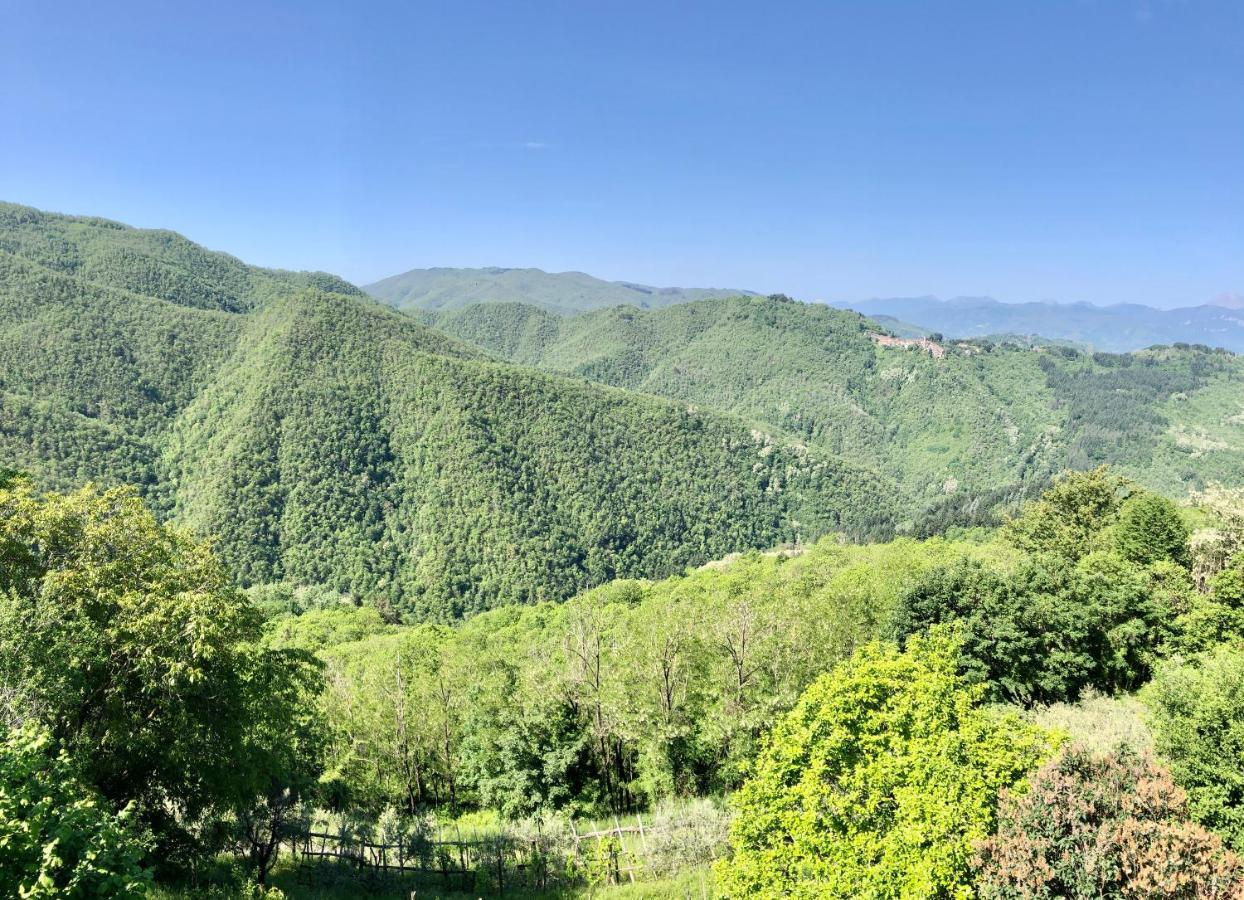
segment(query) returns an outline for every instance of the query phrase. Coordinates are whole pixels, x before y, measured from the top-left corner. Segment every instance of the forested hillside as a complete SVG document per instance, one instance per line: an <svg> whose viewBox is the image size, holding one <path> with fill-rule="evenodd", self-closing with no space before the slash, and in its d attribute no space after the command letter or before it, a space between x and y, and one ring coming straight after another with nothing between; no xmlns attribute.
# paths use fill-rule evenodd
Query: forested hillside
<svg viewBox="0 0 1244 900"><path fill-rule="evenodd" d="M891 482L866 465L852 464L718 413L483 359L481 353L369 300L331 277L255 270L173 235L6 206L0 228L0 450L7 465L29 472L41 486L68 486L88 479L137 485L158 511L217 541L223 557L243 583L278 581L324 585L405 614L443 620L504 603L559 598L612 578L662 576L735 550L805 539L840 530L854 536L886 533L901 502Z"/></svg>
<svg viewBox="0 0 1244 900"><path fill-rule="evenodd" d="M706 288L653 287L629 282L610 282L579 272L550 273L538 269L489 267L476 269L450 268L415 269L365 286L367 292L381 301L403 310L440 310L455 309L479 303L526 303L554 313L563 314L602 309L624 304L644 308L656 308L697 300L748 294L747 291Z"/></svg>
<svg viewBox="0 0 1244 900"><path fill-rule="evenodd" d="M422 316L438 328L506 359L721 409L766 422L787 434L850 459L869 461L934 510L930 522L972 519L982 502L1022 495L1024 486L1041 484L1057 471L1110 462L1149 486L1180 496L1210 480L1237 481L1244 473L1244 367L1233 355L1187 346L1120 355L1084 353L1065 346L941 342L943 357L915 348L879 346L869 335L880 327L854 312L770 298L743 297L692 303L651 311L617 308L565 318L525 305L482 305Z"/></svg>

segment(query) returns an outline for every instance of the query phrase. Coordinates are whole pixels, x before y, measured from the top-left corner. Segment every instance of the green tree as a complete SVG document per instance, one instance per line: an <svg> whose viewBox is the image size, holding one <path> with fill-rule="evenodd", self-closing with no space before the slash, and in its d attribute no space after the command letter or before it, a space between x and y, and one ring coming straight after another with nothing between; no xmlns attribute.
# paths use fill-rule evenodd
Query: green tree
<svg viewBox="0 0 1244 900"><path fill-rule="evenodd" d="M1022 722L1016 715L982 707L983 686L970 686L958 674L958 643L944 629L913 638L903 652L889 644L869 644L808 689L796 707L775 728L748 781L732 800L735 814L730 834L733 857L718 866L719 885L730 897L873 898L970 897L972 843L991 833L999 790L1013 785L1051 750L1051 739L1041 730Z"/></svg>
<svg viewBox="0 0 1244 900"><path fill-rule="evenodd" d="M1156 752L1168 763L1177 783L1187 791L1192 818L1222 835L1233 850L1244 851L1244 649L1225 644L1189 662L1173 662L1163 666L1141 695L1151 710Z"/></svg>
<svg viewBox="0 0 1244 900"><path fill-rule="evenodd" d="M1104 547L1106 529L1116 521L1121 505L1132 489L1130 482L1101 466L1090 471L1066 473L1037 500L1027 504L1019 517L1007 523L1004 533L1015 546L1032 553L1054 553L1075 560L1092 550Z"/></svg>
<svg viewBox="0 0 1244 900"><path fill-rule="evenodd" d="M1163 560L1171 560L1187 566L1189 559L1188 543L1190 532L1175 503L1164 497L1150 492L1141 492L1132 496L1122 505L1114 534L1115 546L1121 556L1135 563L1147 565Z"/></svg>
<svg viewBox="0 0 1244 900"><path fill-rule="evenodd" d="M1244 610L1244 554L1239 554L1232 558L1224 569L1212 577L1209 581L1210 592L1215 601L1237 611Z"/></svg>
<svg viewBox="0 0 1244 900"><path fill-rule="evenodd" d="M993 698L1031 705L1074 699L1088 685L1107 691L1137 688L1148 676L1158 647L1165 638L1175 612L1167 605L1167 595L1154 589L1147 572L1109 552L1092 552L1075 561L1055 553L1036 554L1007 574L970 559L930 571L899 600L892 617L891 631L899 638L941 623L958 623L963 638L965 670L972 678L986 683Z"/></svg>
<svg viewBox="0 0 1244 900"><path fill-rule="evenodd" d="M132 491L83 489L71 494L39 494L26 482L0 491L0 686L0 711L9 722L42 721L80 767L83 779L118 810L132 802L161 843L161 863L177 863L187 853L214 851L200 825L251 802L259 781L255 770L263 764L255 716L279 716L284 694L273 689L279 669L304 663L255 649L262 621L206 547L177 530L160 525Z"/></svg>
<svg viewBox="0 0 1244 900"><path fill-rule="evenodd" d="M129 808L117 815L91 788L81 782L76 766L64 752L55 749L49 735L30 725L9 730L0 743L0 895L29 900L87 900L144 896L151 875L139 863L146 852L146 840Z"/></svg>
<svg viewBox="0 0 1244 900"><path fill-rule="evenodd" d="M1186 796L1166 772L1131 750L1120 750L1102 757L1075 746L1066 749L1031 776L1026 791L1004 792L996 834L979 844L975 863L979 878L977 894L982 900L1008 900L1126 898L1153 900L1183 900L1236 897L1244 886L1244 868L1218 837L1189 821Z"/></svg>
<svg viewBox="0 0 1244 900"><path fill-rule="evenodd" d="M245 779L237 788L238 799L234 808L235 844L254 871L257 883L263 885L283 843L297 834L303 824L299 814L305 806L319 798L319 778L322 773L326 751L326 735L317 700L324 687L319 660L303 650L272 650L255 644L245 650L245 694L247 705L240 757L247 764L238 768L239 777Z"/></svg>

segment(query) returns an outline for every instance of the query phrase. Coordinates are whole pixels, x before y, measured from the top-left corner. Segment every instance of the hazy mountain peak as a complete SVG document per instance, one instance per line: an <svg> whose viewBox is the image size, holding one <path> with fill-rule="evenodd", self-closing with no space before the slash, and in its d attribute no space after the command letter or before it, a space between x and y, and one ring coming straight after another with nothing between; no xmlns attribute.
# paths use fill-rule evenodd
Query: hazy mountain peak
<svg viewBox="0 0 1244 900"><path fill-rule="evenodd" d="M990 297L956 297L945 301L933 296L909 298L875 298L861 302L834 304L873 316L892 317L915 326L952 337L981 337L999 334L1037 335L1050 340L1070 341L1113 352L1136 350L1159 344L1188 343L1218 347L1244 353L1244 320L1232 312L1244 307L1244 299L1237 295L1222 295L1217 304L1164 310L1133 303L1102 306L1087 302L1061 303L1047 300L1018 303L1002 302Z"/></svg>

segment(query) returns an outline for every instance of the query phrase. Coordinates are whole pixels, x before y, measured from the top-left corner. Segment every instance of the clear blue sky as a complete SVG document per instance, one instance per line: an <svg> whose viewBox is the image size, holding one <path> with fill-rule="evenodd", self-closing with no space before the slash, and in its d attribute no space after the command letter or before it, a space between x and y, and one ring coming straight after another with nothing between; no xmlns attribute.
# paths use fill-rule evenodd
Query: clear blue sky
<svg viewBox="0 0 1244 900"><path fill-rule="evenodd" d="M1001 299L1194 304L1244 289L1244 3L1189 0L1017 0L694 3L681 0L446 2L74 2L3 0L0 43L0 199L174 230L258 264L331 270L359 283L423 265L527 265L663 284L743 287L829 300L916 294L990 294Z"/></svg>

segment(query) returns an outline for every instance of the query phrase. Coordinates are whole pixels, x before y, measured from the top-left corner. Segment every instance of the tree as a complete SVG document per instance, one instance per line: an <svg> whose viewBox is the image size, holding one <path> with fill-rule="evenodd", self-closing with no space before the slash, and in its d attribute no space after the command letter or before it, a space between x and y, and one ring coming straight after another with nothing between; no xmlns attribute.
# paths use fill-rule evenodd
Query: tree
<svg viewBox="0 0 1244 900"><path fill-rule="evenodd" d="M1012 714L981 707L984 687L968 685L958 673L958 642L940 628L929 635L913 637L903 652L888 644L869 644L810 687L793 710L777 724L749 779L732 800L735 814L729 835L734 856L718 866L719 883L728 897L904 898L968 896L971 889L969 865L973 843L991 832L999 790L1013 785L1051 750L1050 737Z"/></svg>
<svg viewBox="0 0 1244 900"><path fill-rule="evenodd" d="M10 730L0 742L0 894L36 900L140 897L144 895L151 876L139 863L146 852L146 838L136 823L132 808L115 814L104 800L80 780L76 765L63 751L55 749L49 734L30 725Z"/></svg>
<svg viewBox="0 0 1244 900"><path fill-rule="evenodd" d="M957 622L961 630L965 671L972 678L986 683L992 698L1030 705L1075 699L1083 688L1093 686L1105 691L1136 688L1145 680L1174 613L1143 570L1108 552L1093 552L1074 562L1062 555L1050 553L1032 556L1007 575L972 560L963 560L930 571L897 602L891 621L891 631L898 639L937 624Z"/></svg>
<svg viewBox="0 0 1244 900"><path fill-rule="evenodd" d="M215 852L217 846L200 841L210 830L197 828L209 819L227 815L253 800L264 756L256 751L257 716L280 716L283 693L271 689L293 657L256 650L262 621L207 548L176 529L160 525L130 489L99 491L90 486L71 494L38 495L28 483L20 482L0 492L0 711L9 722L42 722L80 767L81 777L118 811L131 803L159 840L161 864L186 861L186 854Z"/></svg>
<svg viewBox="0 0 1244 900"><path fill-rule="evenodd" d="M236 810L236 845L255 872L257 883L263 885L283 843L299 833L302 823L298 814L304 805L316 799L325 756L326 735L316 700L324 687L320 662L304 650L272 650L256 646L247 649L248 664L245 668L248 705L241 754L248 764L239 768L239 775L248 779L238 789L239 799Z"/></svg>
<svg viewBox="0 0 1244 900"><path fill-rule="evenodd" d="M1238 554L1229 561L1228 565L1209 580L1210 591L1215 601L1237 611L1244 610L1244 554Z"/></svg>
<svg viewBox="0 0 1244 900"><path fill-rule="evenodd" d="M1221 839L1188 820L1187 797L1165 770L1126 748L1100 757L1081 747L1070 747L1039 769L1030 779L1027 791L1004 791L996 834L979 844L975 864L979 875L977 894L982 900L1032 900L1055 897L1076 900L1099 898L1134 898L1140 900L1184 900L1237 897L1244 886L1244 870L1239 859L1224 848Z"/></svg>
<svg viewBox="0 0 1244 900"><path fill-rule="evenodd" d="M1187 791L1192 819L1221 834L1233 851L1244 851L1244 649L1225 644L1187 663L1173 662L1163 667L1141 694L1151 709L1156 751L1169 765L1176 782Z"/></svg>
<svg viewBox="0 0 1244 900"><path fill-rule="evenodd" d="M1162 560L1171 560L1187 566L1189 560L1188 543L1190 532L1174 503L1166 498L1147 491L1132 495L1121 507L1114 537L1117 550L1122 557L1139 564L1149 565Z"/></svg>
<svg viewBox="0 0 1244 900"><path fill-rule="evenodd" d="M1124 500L1134 488L1125 478L1115 475L1104 465L1087 472L1068 472L1037 500L1027 504L1019 517L1007 523L1004 533L1016 547L1034 553L1055 553L1074 560L1091 551L1102 547L1105 529L1114 523Z"/></svg>

